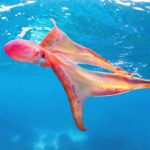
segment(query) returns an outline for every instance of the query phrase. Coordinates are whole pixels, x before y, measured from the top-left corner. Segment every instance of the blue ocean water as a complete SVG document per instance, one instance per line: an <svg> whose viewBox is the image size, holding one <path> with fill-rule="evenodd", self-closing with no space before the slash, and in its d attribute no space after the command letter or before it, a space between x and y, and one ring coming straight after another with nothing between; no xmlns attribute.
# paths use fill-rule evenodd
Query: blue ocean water
<svg viewBox="0 0 150 150"><path fill-rule="evenodd" d="M92 97L87 99L84 108L84 121L87 131L83 132L76 128L72 116L69 104L65 93L61 84L53 72L50 68L44 68L30 64L16 62L6 56L3 48L6 42L17 38L21 38L34 41L38 44L53 27L50 18L54 18L56 20L58 27L68 34L76 42L93 49L102 56L106 58L115 65L123 68L130 72L134 72L135 76L150 79L150 4L149 0L134 0L130 1L112 0L71 0L15 0L11 1L7 0L1 0L0 3L0 150L93 150L150 150L150 90L146 89L138 90L115 96L101 97ZM93 70L99 70L99 68L92 67Z"/></svg>

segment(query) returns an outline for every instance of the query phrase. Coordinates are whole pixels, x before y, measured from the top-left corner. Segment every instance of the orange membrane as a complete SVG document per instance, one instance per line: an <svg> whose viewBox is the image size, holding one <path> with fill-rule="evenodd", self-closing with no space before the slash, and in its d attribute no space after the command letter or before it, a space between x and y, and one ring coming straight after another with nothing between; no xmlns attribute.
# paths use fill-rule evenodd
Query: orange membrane
<svg viewBox="0 0 150 150"><path fill-rule="evenodd" d="M44 67L52 67L52 68L58 77L62 84L65 90L69 100L74 119L76 124L78 128L82 130L86 130L83 124L83 102L87 97L92 96L103 96L119 94L133 90L141 88L150 88L150 80L146 80L138 78L133 77L131 73L129 73L121 68L114 66L107 60L98 55L97 53L92 50L78 44L74 42L62 31L58 28L54 20L52 20L54 27L42 41L40 45L36 45L36 44L30 41L22 40L15 40L6 44L4 49L7 54L12 58L18 61L24 62L37 63ZM113 73L98 72L90 71L82 68L77 64L87 64L91 65L96 66L110 70Z"/></svg>

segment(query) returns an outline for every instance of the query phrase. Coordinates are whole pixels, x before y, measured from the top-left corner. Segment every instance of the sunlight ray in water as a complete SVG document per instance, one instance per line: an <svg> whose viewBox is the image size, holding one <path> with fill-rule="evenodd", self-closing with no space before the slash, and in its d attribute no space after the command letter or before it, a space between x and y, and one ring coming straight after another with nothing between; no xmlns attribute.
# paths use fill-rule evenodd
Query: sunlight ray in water
<svg viewBox="0 0 150 150"><path fill-rule="evenodd" d="M4 5L0 5L0 12L10 11L12 9L17 7L21 7L27 5L35 3L35 1L29 1L31 0L27 1L26 3L20 3L9 6Z"/></svg>
<svg viewBox="0 0 150 150"><path fill-rule="evenodd" d="M31 28L29 27L22 27L22 29L20 33L20 34L17 35L17 38L23 38L27 33L27 32L31 30Z"/></svg>
<svg viewBox="0 0 150 150"><path fill-rule="evenodd" d="M126 0L128 1L120 0L113 0L113 2L120 5L127 6L139 11L144 11L148 12L150 11L146 9L149 9L149 6L150 0ZM146 6L143 7L143 6L139 4L143 4L141 3L145 3Z"/></svg>

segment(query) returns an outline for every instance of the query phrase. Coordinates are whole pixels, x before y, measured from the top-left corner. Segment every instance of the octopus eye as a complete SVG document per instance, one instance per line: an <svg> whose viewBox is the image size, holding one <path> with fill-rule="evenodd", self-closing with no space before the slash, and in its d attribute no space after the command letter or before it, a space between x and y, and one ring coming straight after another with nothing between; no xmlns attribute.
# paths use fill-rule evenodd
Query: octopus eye
<svg viewBox="0 0 150 150"><path fill-rule="evenodd" d="M45 59L46 57L47 56L43 53L41 56L41 58Z"/></svg>
<svg viewBox="0 0 150 150"><path fill-rule="evenodd" d="M45 62L46 56L44 52L40 53L38 53L38 57L37 64L41 65Z"/></svg>

